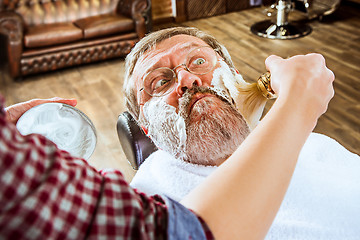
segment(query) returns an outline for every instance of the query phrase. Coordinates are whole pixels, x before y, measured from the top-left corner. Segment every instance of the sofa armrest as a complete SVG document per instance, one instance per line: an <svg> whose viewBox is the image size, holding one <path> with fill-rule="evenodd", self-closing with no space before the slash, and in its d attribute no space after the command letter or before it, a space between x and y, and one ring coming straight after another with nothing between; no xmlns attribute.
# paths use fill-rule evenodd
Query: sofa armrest
<svg viewBox="0 0 360 240"><path fill-rule="evenodd" d="M146 33L150 32L151 30L151 1L149 0L120 0L118 6L118 12L124 15L133 19L135 23L135 25L136 31L139 37L140 38L144 37Z"/></svg>
<svg viewBox="0 0 360 240"><path fill-rule="evenodd" d="M16 77L20 75L20 64L21 56L23 48L23 20L21 16L14 12L0 12L0 34L5 35L7 44L6 48L8 60L12 64L9 64L10 68L10 73L11 77Z"/></svg>
<svg viewBox="0 0 360 240"><path fill-rule="evenodd" d="M145 36L145 34L151 31L151 1L149 0L135 0L132 7L132 18L134 19L136 27L136 30L138 34L139 38L141 38Z"/></svg>

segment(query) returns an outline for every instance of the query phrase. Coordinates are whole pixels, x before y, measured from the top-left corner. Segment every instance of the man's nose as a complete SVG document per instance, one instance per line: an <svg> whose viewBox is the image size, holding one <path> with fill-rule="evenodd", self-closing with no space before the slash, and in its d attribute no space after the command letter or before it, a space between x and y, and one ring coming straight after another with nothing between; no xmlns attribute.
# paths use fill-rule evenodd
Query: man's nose
<svg viewBox="0 0 360 240"><path fill-rule="evenodd" d="M201 86L202 84L202 82L198 75L193 74L183 68L182 68L177 71L177 75L178 85L176 88L177 93L180 97L184 94L186 90L191 89L195 86Z"/></svg>

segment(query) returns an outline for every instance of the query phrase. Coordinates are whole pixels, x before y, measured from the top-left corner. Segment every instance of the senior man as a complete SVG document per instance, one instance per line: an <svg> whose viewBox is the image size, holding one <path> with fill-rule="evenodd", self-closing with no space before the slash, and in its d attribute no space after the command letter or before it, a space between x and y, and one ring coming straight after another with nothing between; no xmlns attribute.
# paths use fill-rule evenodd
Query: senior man
<svg viewBox="0 0 360 240"><path fill-rule="evenodd" d="M139 124L160 150L151 155L142 165L130 185L149 194L163 194L179 200L198 185L233 153L256 126L263 110L265 99L254 90L249 90L248 85L236 70L226 49L213 37L196 29L179 27L159 31L151 34L140 41L126 59L125 91L127 107ZM267 239L356 239L360 234L360 209L357 204L360 199L360 157L351 153L333 140L323 135L312 133L303 148L290 186L278 214L267 235ZM324 61L311 54L304 56L294 56L291 60L302 58L307 60L297 62L297 73L299 78L312 76L315 65L308 64L313 61ZM293 70L280 67L277 72L271 71L271 75L278 74L286 76ZM278 147L286 148L286 139ZM265 148L258 148L257 152L265 151ZM239 185L248 183L239 181ZM299 83L298 88L305 87ZM293 138L300 137L294 133ZM274 86L280 89L285 86Z"/></svg>

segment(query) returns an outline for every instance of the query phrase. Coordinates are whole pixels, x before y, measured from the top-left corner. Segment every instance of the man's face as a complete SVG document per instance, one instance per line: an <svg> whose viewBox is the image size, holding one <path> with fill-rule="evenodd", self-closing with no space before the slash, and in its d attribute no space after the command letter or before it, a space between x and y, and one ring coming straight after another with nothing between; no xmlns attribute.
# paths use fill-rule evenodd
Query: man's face
<svg viewBox="0 0 360 240"><path fill-rule="evenodd" d="M140 124L149 130L148 134L159 148L167 151L177 157L190 162L209 165L218 165L232 153L249 133L249 128L241 115L235 108L228 90L224 87L215 86L213 80L214 76L233 77L230 70L217 53L217 63L213 70L203 75L197 75L189 72L183 66L175 69L177 80L175 89L167 95L159 97L152 97L147 92L139 90L143 87L143 80L148 72L161 67L173 68L184 63L189 52L199 47L208 46L203 40L187 35L177 35L161 42L156 48L148 51L140 58L135 67L133 75L137 92L137 99L140 106Z"/></svg>

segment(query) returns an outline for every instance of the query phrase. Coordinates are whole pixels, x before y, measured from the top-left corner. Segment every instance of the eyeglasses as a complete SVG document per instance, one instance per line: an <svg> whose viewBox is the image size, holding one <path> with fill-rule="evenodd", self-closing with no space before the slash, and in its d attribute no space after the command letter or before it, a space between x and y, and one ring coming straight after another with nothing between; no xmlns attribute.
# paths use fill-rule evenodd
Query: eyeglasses
<svg viewBox="0 0 360 240"><path fill-rule="evenodd" d="M175 70L179 67L183 66L187 71L193 74L200 75L204 75L208 73L213 70L216 65L217 59L216 50L215 50L209 46L203 46L193 50L188 53L186 57L185 62L177 66L172 69L165 67L161 67L153 70L146 74L143 81L143 87L139 91L145 90L148 94L154 97L158 97L166 95L172 92L176 88L177 79Z"/></svg>

